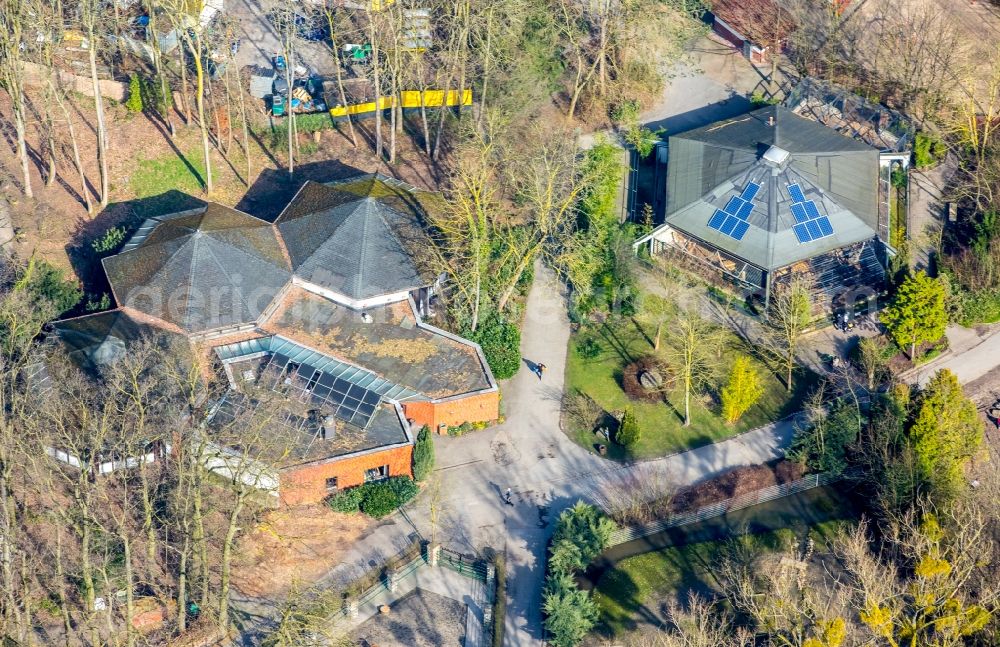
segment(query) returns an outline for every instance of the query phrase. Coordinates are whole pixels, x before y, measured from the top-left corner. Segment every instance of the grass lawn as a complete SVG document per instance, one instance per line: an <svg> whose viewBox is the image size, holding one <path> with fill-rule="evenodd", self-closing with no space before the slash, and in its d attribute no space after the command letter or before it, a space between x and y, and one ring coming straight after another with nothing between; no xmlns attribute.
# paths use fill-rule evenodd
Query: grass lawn
<svg viewBox="0 0 1000 647"><path fill-rule="evenodd" d="M641 625L658 626L661 605L672 600L683 604L691 591L710 598L722 593L719 577L719 564L728 556L738 550L740 554L784 551L805 539L807 533L815 541L817 553L829 551L829 541L850 522L837 520L821 522L803 530L782 529L758 535L746 535L719 541L700 542L626 558L600 578L593 596L601 614L595 632L606 637L616 637L637 629Z"/></svg>
<svg viewBox="0 0 1000 647"><path fill-rule="evenodd" d="M792 380L796 388L790 393L774 373L763 363L755 359L754 363L761 378L765 391L759 402L734 426L727 425L720 416L717 392L725 381L735 357L742 351L743 344L734 333L727 332L713 383L717 386L714 393L692 394L692 425L683 428L683 389L667 394L666 402L644 402L631 400L620 386L624 367L642 356L652 352L652 333L635 320L624 318L597 326L586 326L571 336L566 373L567 393L579 392L586 394L608 412L620 411L632 406L640 423L641 435L639 442L627 449L609 442L607 457L617 460L643 459L661 456L714 442L779 419L800 409L802 401L815 382L816 376L807 370L800 373ZM564 416L564 425L571 438L579 444L592 450L598 441L593 429L574 428L569 416ZM589 359L581 355L579 345L585 339L593 339L601 349L595 358ZM665 344L670 332L664 331L663 338Z"/></svg>

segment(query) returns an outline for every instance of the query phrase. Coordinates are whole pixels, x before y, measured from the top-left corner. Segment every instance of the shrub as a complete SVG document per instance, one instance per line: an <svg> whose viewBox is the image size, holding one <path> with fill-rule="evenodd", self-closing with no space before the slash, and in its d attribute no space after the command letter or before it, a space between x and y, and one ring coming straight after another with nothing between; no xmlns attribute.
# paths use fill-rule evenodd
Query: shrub
<svg viewBox="0 0 1000 647"><path fill-rule="evenodd" d="M423 481L428 477L433 469L435 461L434 446L430 434L429 426L425 425L419 430L413 452L413 473L415 481Z"/></svg>
<svg viewBox="0 0 1000 647"><path fill-rule="evenodd" d="M946 151L944 143L936 137L927 133L922 132L916 134L913 147L914 161L917 168L922 169L932 166L945 157Z"/></svg>
<svg viewBox="0 0 1000 647"><path fill-rule="evenodd" d="M471 431L475 428L473 424L467 421L457 426L449 426L447 432L450 437L457 437L462 436Z"/></svg>
<svg viewBox="0 0 1000 647"><path fill-rule="evenodd" d="M546 615L544 623L549 635L548 644L558 647L573 647L578 644L594 625L598 616L596 604L589 593L578 588L574 576L575 572L585 569L607 546L616 525L597 508L580 501L561 513L553 536L543 592L543 609Z"/></svg>
<svg viewBox="0 0 1000 647"><path fill-rule="evenodd" d="M359 511L362 499L365 493L365 486L350 488L336 494L327 500L327 504L335 511L343 513L355 513Z"/></svg>
<svg viewBox="0 0 1000 647"><path fill-rule="evenodd" d="M475 332L466 335L481 346L487 362L494 375L498 379L507 379L514 376L519 369L521 361L520 348L521 334L517 326L495 314L480 322Z"/></svg>
<svg viewBox="0 0 1000 647"><path fill-rule="evenodd" d="M92 248L98 255L102 255L116 251L124 241L126 232L124 227L116 226L109 229L100 237L91 243Z"/></svg>
<svg viewBox="0 0 1000 647"><path fill-rule="evenodd" d="M494 560L496 579L496 590L494 598L493 609L492 643L493 647L502 647L504 636L504 622L506 611L506 576L505 559L502 554L498 553L494 555Z"/></svg>
<svg viewBox="0 0 1000 647"><path fill-rule="evenodd" d="M728 424L735 424L749 409L755 405L763 394L764 390L758 374L751 364L750 358L744 355L739 355L735 360L726 384L721 391L721 400L723 417Z"/></svg>
<svg viewBox="0 0 1000 647"><path fill-rule="evenodd" d="M143 83L137 74L133 73L130 77L129 84L129 96L125 103L126 108L129 112L136 113L142 112L144 108L143 101Z"/></svg>
<svg viewBox="0 0 1000 647"><path fill-rule="evenodd" d="M615 436L615 441L620 445L627 447L631 446L638 442L640 438L640 429L638 421L634 413L631 408L627 408L624 412L622 420L618 430Z"/></svg>
<svg viewBox="0 0 1000 647"><path fill-rule="evenodd" d="M380 483L373 484L369 487L373 490L382 487L387 488L393 492L397 499L397 505L402 506L416 496L419 491L419 487L414 480L407 476L399 476L390 478Z"/></svg>
<svg viewBox="0 0 1000 647"><path fill-rule="evenodd" d="M580 357L584 359L595 359L601 354L601 346L596 340L588 336L579 340L576 346L577 352Z"/></svg>
<svg viewBox="0 0 1000 647"><path fill-rule="evenodd" d="M62 270L45 261L32 258L18 281L18 287L27 289L36 299L48 301L59 314L66 312L76 306L83 297L83 292L78 282L66 279Z"/></svg>
<svg viewBox="0 0 1000 647"><path fill-rule="evenodd" d="M157 77L144 84L145 95L143 99L145 107L153 106L160 115L166 115L172 106L172 94L169 81L162 84L159 77Z"/></svg>
<svg viewBox="0 0 1000 647"><path fill-rule="evenodd" d="M108 293L102 293L98 299L88 298L85 308L87 312L97 312L106 310L111 307L111 302Z"/></svg>
<svg viewBox="0 0 1000 647"><path fill-rule="evenodd" d="M764 107L777 104L781 101L775 97L769 97L759 90L755 90L749 98L749 100L753 109Z"/></svg>
<svg viewBox="0 0 1000 647"><path fill-rule="evenodd" d="M588 592L578 589L572 575L564 572L553 572L547 577L543 594L543 609L546 614L545 627L549 634L548 644L558 647L576 647L595 624L598 616L597 606Z"/></svg>
<svg viewBox="0 0 1000 647"><path fill-rule="evenodd" d="M360 504L360 508L365 514L374 518L379 519L388 515L395 511L399 506L400 502L396 493L391 485L379 483L375 487L369 486L365 487L366 491Z"/></svg>

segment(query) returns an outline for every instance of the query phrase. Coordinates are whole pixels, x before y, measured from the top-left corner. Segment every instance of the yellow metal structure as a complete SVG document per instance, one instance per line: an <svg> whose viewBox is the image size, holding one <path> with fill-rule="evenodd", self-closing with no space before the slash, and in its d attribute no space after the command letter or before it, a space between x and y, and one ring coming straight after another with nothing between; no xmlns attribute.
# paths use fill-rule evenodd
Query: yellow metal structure
<svg viewBox="0 0 1000 647"><path fill-rule="evenodd" d="M362 116L374 113L378 109L384 110L399 106L405 109L417 109L421 107L421 101L424 107L433 108L445 106L472 106L472 89L463 90L429 90L421 92L417 90L400 92L400 96L386 96L380 97L377 109L375 101L353 104L346 106L336 106L330 109L331 118L337 119L349 116Z"/></svg>

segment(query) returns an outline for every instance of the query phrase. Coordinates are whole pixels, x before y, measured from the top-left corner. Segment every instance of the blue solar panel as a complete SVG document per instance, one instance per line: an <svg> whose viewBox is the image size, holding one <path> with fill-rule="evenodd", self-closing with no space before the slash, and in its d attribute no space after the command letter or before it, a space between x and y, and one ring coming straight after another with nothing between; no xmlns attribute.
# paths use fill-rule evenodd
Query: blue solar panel
<svg viewBox="0 0 1000 647"><path fill-rule="evenodd" d="M730 198L724 210L725 212L731 215L736 215L738 211L745 203L738 197L734 196Z"/></svg>
<svg viewBox="0 0 1000 647"><path fill-rule="evenodd" d="M816 220L811 220L805 223L812 238L817 239L822 237L822 233L818 224Z"/></svg>
<svg viewBox="0 0 1000 647"><path fill-rule="evenodd" d="M712 228L717 230L721 229L721 227L727 216L727 214L720 210L716 210L713 215L708 222L708 226Z"/></svg>
<svg viewBox="0 0 1000 647"><path fill-rule="evenodd" d="M793 202L801 203L805 201L805 197L798 184L791 184L787 187L790 196Z"/></svg>
<svg viewBox="0 0 1000 647"><path fill-rule="evenodd" d="M833 234L833 229L829 219L825 216L819 218L816 222L817 222L823 236L829 236Z"/></svg>
<svg viewBox="0 0 1000 647"><path fill-rule="evenodd" d="M738 241L742 240L749 228L749 224L745 221L739 221L733 230L731 236Z"/></svg>
<svg viewBox="0 0 1000 647"><path fill-rule="evenodd" d="M749 202L744 202L740 208L736 216L742 220L747 220L753 209L753 203Z"/></svg>
<svg viewBox="0 0 1000 647"><path fill-rule="evenodd" d="M761 188L761 185L753 182L750 182L743 191L740 196L743 200L750 201L755 197Z"/></svg>
<svg viewBox="0 0 1000 647"><path fill-rule="evenodd" d="M791 211L797 222L800 223L804 222L809 219L806 213L806 211L803 205L799 203L795 203L791 205Z"/></svg>
<svg viewBox="0 0 1000 647"><path fill-rule="evenodd" d="M811 237L809 233L804 224L797 224L793 226L793 230L800 244L801 243L811 242Z"/></svg>
<svg viewBox="0 0 1000 647"><path fill-rule="evenodd" d="M820 217L820 214L815 204L812 200L804 202L805 210L809 218L814 219Z"/></svg>
<svg viewBox="0 0 1000 647"><path fill-rule="evenodd" d="M722 226L720 230L725 234L730 235L735 227L739 220L733 216L728 216Z"/></svg>

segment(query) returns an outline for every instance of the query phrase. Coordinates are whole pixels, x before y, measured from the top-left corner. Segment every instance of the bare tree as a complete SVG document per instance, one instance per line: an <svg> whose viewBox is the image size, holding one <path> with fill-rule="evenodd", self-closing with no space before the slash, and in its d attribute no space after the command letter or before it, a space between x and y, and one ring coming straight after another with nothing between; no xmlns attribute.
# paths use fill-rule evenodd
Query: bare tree
<svg viewBox="0 0 1000 647"><path fill-rule="evenodd" d="M0 84L11 98L18 153L22 172L23 194L29 198L33 197L30 172L30 164L26 140L26 122L27 112L23 84L24 72L22 54L23 43L25 39L24 28L28 20L27 10L28 4L19 0L4 0L0 5Z"/></svg>
<svg viewBox="0 0 1000 647"><path fill-rule="evenodd" d="M110 198L108 147L108 136L103 98L101 90L97 64L97 50L101 37L101 29L104 13L104 7L100 0L80 0L78 5L82 24L88 40L88 56L97 126L98 159L100 170L100 208L106 207Z"/></svg>
<svg viewBox="0 0 1000 647"><path fill-rule="evenodd" d="M800 277L792 276L785 282L780 282L773 286L768 316L765 340L770 351L782 365L785 379L786 390L791 390L794 369L796 364L796 357L802 338L812 319L812 310L811 295L808 282Z"/></svg>
<svg viewBox="0 0 1000 647"><path fill-rule="evenodd" d="M691 394L709 379L713 373L718 361L721 338L718 328L704 319L698 311L693 308L688 308L681 311L671 324L670 345L663 351L677 379L684 391L684 426L691 426L690 404Z"/></svg>

